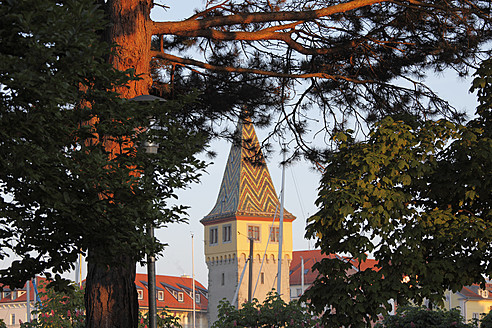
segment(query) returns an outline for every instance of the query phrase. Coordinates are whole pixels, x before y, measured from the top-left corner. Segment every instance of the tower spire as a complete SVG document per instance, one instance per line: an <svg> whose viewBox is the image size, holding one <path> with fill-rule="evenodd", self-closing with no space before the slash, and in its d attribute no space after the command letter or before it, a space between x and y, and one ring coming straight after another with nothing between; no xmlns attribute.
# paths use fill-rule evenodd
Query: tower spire
<svg viewBox="0 0 492 328"><path fill-rule="evenodd" d="M280 293L286 302L290 301L288 283L290 258L292 258L292 222L296 217L284 210L284 246L279 256L276 249L279 243L279 214L280 204L251 120L244 113L243 118L238 125L236 142L232 145L216 202L210 213L200 221L204 225L205 253L209 272L208 279L209 292L208 307L209 323L213 323L218 317L217 307L220 301L225 298L239 306L249 299L247 284L241 279L246 269L247 257L250 264L250 277L260 281L254 297L263 301L274 286L277 275L277 262L280 257L285 261L281 268L282 284Z"/></svg>
<svg viewBox="0 0 492 328"><path fill-rule="evenodd" d="M231 148L217 200L211 212L200 221L205 224L214 221L237 216L266 217L273 217L279 205L279 201L254 128L249 118L245 118L238 125L236 132L239 136L240 141L235 143ZM285 211L285 216L291 219L294 219L293 215Z"/></svg>

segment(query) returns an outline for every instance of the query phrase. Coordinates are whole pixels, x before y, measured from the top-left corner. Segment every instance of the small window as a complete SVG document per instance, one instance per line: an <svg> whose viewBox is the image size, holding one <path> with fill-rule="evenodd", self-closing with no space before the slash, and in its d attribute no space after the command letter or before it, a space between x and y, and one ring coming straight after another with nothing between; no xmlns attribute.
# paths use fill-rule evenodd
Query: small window
<svg viewBox="0 0 492 328"><path fill-rule="evenodd" d="M264 284L265 281L264 276L264 272L261 272L260 277L261 284Z"/></svg>
<svg viewBox="0 0 492 328"><path fill-rule="evenodd" d="M231 242L231 225L226 225L224 226L223 227L223 241L224 243L229 242Z"/></svg>
<svg viewBox="0 0 492 328"><path fill-rule="evenodd" d="M15 314L11 314L10 319L10 323L11 325L15 325L16 323L16 318Z"/></svg>
<svg viewBox="0 0 492 328"><path fill-rule="evenodd" d="M270 242L279 242L279 227L271 227L270 232Z"/></svg>
<svg viewBox="0 0 492 328"><path fill-rule="evenodd" d="M218 228L216 227L212 227L214 228L210 228L210 233L209 237L210 245L214 245L218 243Z"/></svg>
<svg viewBox="0 0 492 328"><path fill-rule="evenodd" d="M473 313L472 316L473 319L479 320L480 318L480 317L479 313Z"/></svg>
<svg viewBox="0 0 492 328"><path fill-rule="evenodd" d="M180 302L184 302L184 293L182 292L178 292L178 301Z"/></svg>
<svg viewBox="0 0 492 328"><path fill-rule="evenodd" d="M140 299L143 299L143 290L139 290L141 289L137 290L138 298L138 299L142 300Z"/></svg>
<svg viewBox="0 0 492 328"><path fill-rule="evenodd" d="M302 289L301 288L297 288L296 291L298 297L302 295Z"/></svg>
<svg viewBox="0 0 492 328"><path fill-rule="evenodd" d="M195 295L195 301L196 303L200 303L201 299L200 300L200 295L201 294L197 293Z"/></svg>
<svg viewBox="0 0 492 328"><path fill-rule="evenodd" d="M248 238L252 238L255 241L260 241L260 227L258 226L248 226Z"/></svg>
<svg viewBox="0 0 492 328"><path fill-rule="evenodd" d="M157 297L159 301L165 300L164 299L164 291L158 291L157 293Z"/></svg>
<svg viewBox="0 0 492 328"><path fill-rule="evenodd" d="M222 273L221 276L221 284L222 286L225 285L225 273Z"/></svg>

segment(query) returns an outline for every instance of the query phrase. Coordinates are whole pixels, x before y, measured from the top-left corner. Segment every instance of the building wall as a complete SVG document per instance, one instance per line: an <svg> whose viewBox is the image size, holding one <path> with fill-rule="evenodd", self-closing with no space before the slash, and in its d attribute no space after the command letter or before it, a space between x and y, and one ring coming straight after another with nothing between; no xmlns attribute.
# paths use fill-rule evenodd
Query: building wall
<svg viewBox="0 0 492 328"><path fill-rule="evenodd" d="M483 313L487 314L491 309L492 311L492 300L468 300L466 303L466 322L472 321L474 317L478 319L481 318Z"/></svg>
<svg viewBox="0 0 492 328"><path fill-rule="evenodd" d="M208 305L208 321L210 325L218 319L218 305L221 300L226 299L231 303L239 280L238 279L238 264L237 258L234 256L230 259L219 261L211 260L207 262L209 272L208 277L208 288L209 292ZM243 262L242 266L244 266Z"/></svg>
<svg viewBox="0 0 492 328"><path fill-rule="evenodd" d="M204 227L205 253L207 262L212 261L220 261L220 259L225 260L237 253L237 241L238 237L237 230L237 224L235 220L230 220L224 222L208 225ZM231 242L223 242L224 235L223 234L223 227L230 225L231 227ZM209 243L211 239L210 232L210 228L217 228L218 232L218 242L214 244Z"/></svg>
<svg viewBox="0 0 492 328"><path fill-rule="evenodd" d="M218 304L224 298L232 302L242 272L250 251L250 242L248 238L248 226L260 226L260 241L253 241L253 291L256 284L255 297L262 303L270 290L277 288L278 252L278 242L269 242L270 230L272 223L272 218L260 218L240 217L235 220L231 220L204 226L206 260L209 271L208 289L209 293L209 321L210 325L218 319ZM289 281L289 270L292 257L292 222L284 222L282 278L281 296L286 302L290 302ZM248 280L249 268L246 268L245 274L239 290L235 305L239 306L248 300ZM223 227L231 225L231 242L223 242ZM211 228L216 228L218 233L217 243L211 244ZM277 221L274 226L279 226ZM265 259L262 264L264 255Z"/></svg>
<svg viewBox="0 0 492 328"><path fill-rule="evenodd" d="M11 303L0 304L0 319L3 319L4 323L10 328L16 328L20 327L19 320L23 322L27 322L27 317L26 302L21 303L13 302ZM12 315L15 315L15 323L11 324ZM31 311L34 310L34 303L31 303ZM31 318L35 318L32 315Z"/></svg>

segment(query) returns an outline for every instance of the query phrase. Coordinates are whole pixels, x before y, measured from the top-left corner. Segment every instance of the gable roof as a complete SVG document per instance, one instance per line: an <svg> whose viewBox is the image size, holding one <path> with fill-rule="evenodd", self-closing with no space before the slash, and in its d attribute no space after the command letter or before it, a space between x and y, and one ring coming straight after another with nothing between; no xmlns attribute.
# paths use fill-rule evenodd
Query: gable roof
<svg viewBox="0 0 492 328"><path fill-rule="evenodd" d="M480 285L476 284L471 285L467 286L464 286L459 293L460 294L462 295L464 299L471 300L492 300L492 284L490 283L486 283L485 288L488 292L488 297L484 298L480 293L481 288Z"/></svg>
<svg viewBox="0 0 492 328"><path fill-rule="evenodd" d="M293 251L292 258L289 275L290 279L290 285L301 285L302 271L302 258L304 261L304 282L307 286L313 283L318 274L318 273L312 271L312 266L316 263L320 261L324 258L332 258L336 257L333 254L327 255L321 253L321 250L306 250L302 251Z"/></svg>
<svg viewBox="0 0 492 328"><path fill-rule="evenodd" d="M157 308L161 309L168 306L168 311L179 310L184 310L191 311L193 308L193 303L191 294L192 286L192 278L185 276L178 277L174 276L156 275L156 287L158 291L162 291L164 295L164 300L157 300ZM200 295L200 302L195 303L196 311L206 311L208 306L207 289L199 282L195 280L195 293ZM140 308L148 308L148 291L147 274L140 274L136 274L135 284L144 289L143 299L138 299ZM178 300L177 293L183 293L183 303ZM174 291L176 295L172 295Z"/></svg>
<svg viewBox="0 0 492 328"><path fill-rule="evenodd" d="M313 265L325 258L333 259L337 258L350 263L352 266L352 272L363 271L367 269L378 270L377 265L378 261L374 259L368 259L365 261L360 263L356 260L345 257L335 254L328 254L330 255L323 254L320 249L316 250L293 251L292 259L289 276L291 285L301 285L302 267L301 263L304 259L304 282L306 286L312 284L318 275L318 273L312 270Z"/></svg>
<svg viewBox="0 0 492 328"><path fill-rule="evenodd" d="M8 287L10 286L0 285L0 289L4 288L3 289L0 295L0 304L13 303L27 303L27 284L23 284L25 285L21 288L12 289ZM37 276L33 279L35 279L36 287L39 292L45 289L43 287L47 280L46 278ZM34 303L37 301L34 287L31 283L30 288L30 302ZM10 292L9 296L3 297L5 292ZM18 296L18 291L24 292L22 295ZM12 299L12 294L14 296Z"/></svg>
<svg viewBox="0 0 492 328"><path fill-rule="evenodd" d="M255 217L266 217L271 218L277 213L278 218L279 212L280 204L254 128L250 120L246 119L245 121L239 123L236 132L241 137L241 143L234 143L231 147L230 151L216 203L210 213L201 220L202 224L208 224L226 219L234 218L238 216ZM294 220L295 216L284 210L284 220Z"/></svg>

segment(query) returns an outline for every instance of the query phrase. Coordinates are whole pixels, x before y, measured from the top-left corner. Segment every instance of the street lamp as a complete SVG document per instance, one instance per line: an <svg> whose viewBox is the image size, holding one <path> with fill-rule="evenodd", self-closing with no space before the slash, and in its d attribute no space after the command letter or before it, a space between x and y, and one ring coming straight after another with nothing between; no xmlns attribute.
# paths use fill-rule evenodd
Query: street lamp
<svg viewBox="0 0 492 328"><path fill-rule="evenodd" d="M157 328L157 317L156 294L156 281L155 256L150 251L147 255L148 291L149 313L148 311L149 323L149 328ZM130 101L144 102L161 101L167 101L164 99L159 97L148 95L142 95L130 99ZM142 146L146 153L151 154L156 154L158 150L159 145L153 142L146 140ZM147 228L147 233L150 238L154 240L154 228L152 224L149 224Z"/></svg>

